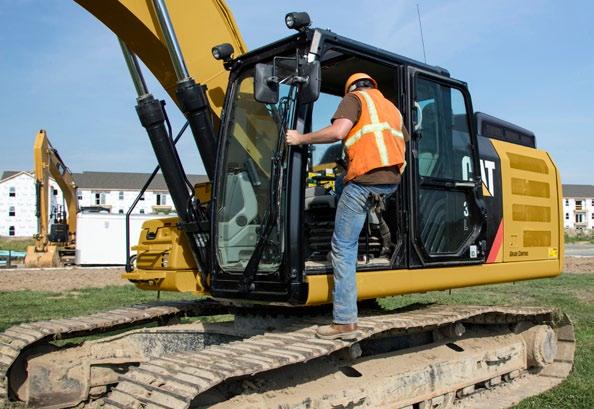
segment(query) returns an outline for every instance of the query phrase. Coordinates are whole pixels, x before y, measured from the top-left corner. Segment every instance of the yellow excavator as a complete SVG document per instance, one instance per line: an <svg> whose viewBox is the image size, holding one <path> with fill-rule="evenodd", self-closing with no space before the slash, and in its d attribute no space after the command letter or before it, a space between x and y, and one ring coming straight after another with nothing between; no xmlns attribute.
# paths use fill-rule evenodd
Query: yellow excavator
<svg viewBox="0 0 594 409"><path fill-rule="evenodd" d="M177 211L177 217L147 221L123 277L144 290L185 292L195 299L142 305L75 318L20 324L0 335L0 395L36 407L71 407L98 400L107 408L269 407L278 408L381 407L402 408L444 408L457 403L478 407L507 407L562 382L571 371L575 347L574 328L566 315L552 308L508 306L413 305L399 311L383 312L370 301L381 297L558 276L563 268L563 234L560 174L548 153L536 148L534 133L499 119L474 111L467 83L452 78L448 71L312 26L306 12L287 13L284 21L293 34L248 53L230 12L222 0L196 2L153 0L76 0L118 36L138 95L136 110L152 146ZM338 191L340 147L287 146L283 140L287 128L306 132L325 124L342 96L344 82L351 73L363 71L375 78L384 95L399 107L411 136L401 188L370 214L360 242L356 277L360 304L359 337L352 341L316 339L316 326L327 322L333 282L328 254ZM147 90L137 57L152 71L186 117L211 184L206 189L188 183L162 103ZM51 341L115 331L115 335L57 346ZM227 314L214 322L179 324L180 318ZM154 321L162 325L132 329Z"/></svg>
<svg viewBox="0 0 594 409"><path fill-rule="evenodd" d="M35 244L28 247L25 262L25 267L56 267L74 264L76 247L76 228L78 208L77 187L71 172L64 163L57 150L52 147L45 130L40 130L36 136L34 144L34 166L36 189L36 215L38 227L38 231L34 236ZM57 182L62 192L65 208L57 207L50 212L50 197L51 191L49 183L50 176Z"/></svg>

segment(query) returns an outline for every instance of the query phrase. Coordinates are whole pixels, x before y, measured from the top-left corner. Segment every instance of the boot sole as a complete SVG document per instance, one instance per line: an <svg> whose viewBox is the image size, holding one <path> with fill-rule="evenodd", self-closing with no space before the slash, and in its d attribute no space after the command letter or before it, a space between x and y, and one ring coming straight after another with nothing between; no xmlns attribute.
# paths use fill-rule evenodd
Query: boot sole
<svg viewBox="0 0 594 409"><path fill-rule="evenodd" d="M359 336L359 332L357 331L350 331L352 332L335 333L337 334L326 335L320 334L316 332L316 336L319 338L327 340L334 340L338 339L345 340L354 340Z"/></svg>

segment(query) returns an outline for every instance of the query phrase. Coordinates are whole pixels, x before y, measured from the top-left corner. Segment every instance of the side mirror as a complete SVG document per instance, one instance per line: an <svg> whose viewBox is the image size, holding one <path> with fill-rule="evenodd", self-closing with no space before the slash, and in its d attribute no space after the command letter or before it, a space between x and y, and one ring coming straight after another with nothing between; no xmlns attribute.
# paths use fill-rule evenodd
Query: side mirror
<svg viewBox="0 0 594 409"><path fill-rule="evenodd" d="M278 103L279 97L279 90L278 79L273 76L274 67L270 64L258 63L255 68L254 93L254 98L259 102L267 104L274 104Z"/></svg>
<svg viewBox="0 0 594 409"><path fill-rule="evenodd" d="M301 89L299 96L299 102L303 104L314 102L319 98L321 85L321 67L319 61L315 61L302 65L301 76L307 79L307 82L303 83Z"/></svg>

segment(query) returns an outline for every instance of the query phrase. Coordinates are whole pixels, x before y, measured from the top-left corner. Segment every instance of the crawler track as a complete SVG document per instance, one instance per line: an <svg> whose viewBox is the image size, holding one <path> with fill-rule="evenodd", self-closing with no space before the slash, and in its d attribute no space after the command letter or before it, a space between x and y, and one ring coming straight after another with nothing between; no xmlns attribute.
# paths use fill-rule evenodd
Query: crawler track
<svg viewBox="0 0 594 409"><path fill-rule="evenodd" d="M0 400L5 400L8 396L9 387L8 380L8 375L11 368L22 354L29 348L42 343L62 339L73 338L124 329L152 322L166 322L184 316L209 315L227 313L227 308L211 300L164 302L145 304L103 312L81 317L25 323L11 327L4 332L0 334Z"/></svg>
<svg viewBox="0 0 594 409"><path fill-rule="evenodd" d="M294 315L277 320L276 327L283 329L267 332L251 331L259 334L243 340L209 347L198 351L176 353L162 356L131 368L121 376L117 385L104 400L105 407L126 408L186 408L196 403L196 398L202 399L204 393L225 382L252 377L277 369L285 372L292 365L330 356L335 352L348 349L377 338L426 333L458 323L465 325L498 326L526 321L536 324L548 324L554 328L558 347L555 361L537 374L525 373L506 376L510 385L525 383L530 385L504 397L512 402L505 406L507 401L492 393L475 392L474 387L465 386L463 390L455 388L446 392L449 397L457 396L457 403L490 399L489 406L506 407L524 398L547 390L567 377L572 367L575 344L572 325L568 318L549 308L524 308L479 306L431 305L403 312L371 316L368 310L359 322L361 336L353 342L320 340L314 336L318 325L326 323L328 318L323 316L299 318ZM181 316L211 315L231 312L228 307L209 300L157 303L119 309L87 316L22 324L10 328L0 335L0 396L6 400L10 390L9 380L11 367L21 365L29 349L57 339L65 339L124 329L151 322L165 323ZM247 324L251 326L259 320L268 325L272 317L248 318ZM352 399L353 404L367 397L355 394ZM445 399L442 389L434 399ZM471 399L466 399L470 389L473 391ZM432 400L424 394L423 401ZM409 400L403 407L411 405Z"/></svg>
<svg viewBox="0 0 594 409"><path fill-rule="evenodd" d="M458 322L472 324L511 324L523 321L538 323L549 323L555 330L559 347L555 362L547 367L538 377L546 384L552 378L559 382L567 376L572 367L575 344L572 325L567 318L557 319L555 311L547 308L530 308L463 306L442 306L438 305L402 313L363 317L359 322L361 336L353 342L321 340L315 337L315 329L319 323L312 320L291 320L288 327L244 340L211 347L201 351L173 354L139 365L120 377L120 381L105 400L105 407L120 408L188 408L196 397L224 381L259 374L267 371L326 356L383 333L398 334L427 331ZM451 395L462 391L452 390Z"/></svg>

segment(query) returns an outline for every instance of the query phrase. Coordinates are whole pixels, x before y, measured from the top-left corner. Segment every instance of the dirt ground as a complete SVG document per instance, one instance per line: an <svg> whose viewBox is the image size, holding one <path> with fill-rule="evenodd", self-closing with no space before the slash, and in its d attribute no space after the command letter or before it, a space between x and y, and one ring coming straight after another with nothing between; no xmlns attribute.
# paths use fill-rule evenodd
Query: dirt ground
<svg viewBox="0 0 594 409"><path fill-rule="evenodd" d="M565 267L564 272L571 273L594 273L594 257L573 257L567 256L565 259Z"/></svg>
<svg viewBox="0 0 594 409"><path fill-rule="evenodd" d="M100 288L115 285L129 285L128 281L119 278L124 271L123 267L70 267L68 268L33 269L0 269L0 291L18 291L22 290L59 292L85 288ZM566 265L565 272L572 273L587 273L594 272L594 257L566 257Z"/></svg>
<svg viewBox="0 0 594 409"><path fill-rule="evenodd" d="M0 291L18 291L23 290L61 292L84 288L99 288L116 285L132 285L125 280L121 279L121 275L124 271L123 267L70 267L66 268L30 269L0 269Z"/></svg>

